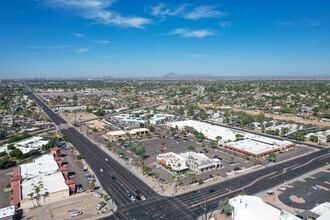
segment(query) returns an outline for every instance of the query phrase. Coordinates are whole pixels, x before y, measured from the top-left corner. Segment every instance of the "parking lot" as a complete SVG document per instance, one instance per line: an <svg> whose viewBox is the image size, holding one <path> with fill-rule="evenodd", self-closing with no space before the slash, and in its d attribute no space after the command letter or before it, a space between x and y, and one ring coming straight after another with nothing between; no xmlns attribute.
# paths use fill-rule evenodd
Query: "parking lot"
<svg viewBox="0 0 330 220"><path fill-rule="evenodd" d="M0 208L4 208L5 207L10 206L12 194L9 192L11 191L7 192L12 188L6 188L7 184L10 184L10 179L13 169L13 167L1 170L0 171L0 177L1 175L0 182Z"/></svg>
<svg viewBox="0 0 330 220"><path fill-rule="evenodd" d="M77 159L76 160L76 155L74 152L70 152L69 149L62 147L61 149L63 164L63 166L67 166L69 170L68 174L70 179L76 180L75 181L76 185L82 185L80 186L86 190L88 190L90 189L89 184L89 182L84 174L88 172L83 172L84 167L83 162Z"/></svg>
<svg viewBox="0 0 330 220"><path fill-rule="evenodd" d="M323 171L316 173L311 176L306 178L302 181L296 181L290 184L290 187L286 187L278 196L279 200L284 204L295 208L309 210L315 207L316 204L320 204L324 202L328 202L330 197L329 185L330 179L330 169L326 170L328 171Z"/></svg>
<svg viewBox="0 0 330 220"><path fill-rule="evenodd" d="M110 150L124 158L126 162L139 167L142 167L141 162L142 157L138 156L136 152L140 149L145 149L146 153L144 157L144 165L153 169L151 173L156 173L155 178L162 184L166 184L177 183L183 186L196 183L201 179L205 180L216 177L226 177L229 172L245 169L259 164L264 165L272 162L267 157L265 158L255 159L251 157L247 157L242 154L238 153L216 146L212 146L209 140L203 139L205 140L197 139L193 134L183 134L179 131L173 131L165 125L154 125L155 131L149 135L137 136L132 136L124 141L126 143L120 143L116 140L108 141L102 136L106 133L103 131L88 134L95 141L110 146ZM169 152L180 153L189 151L188 146L195 146L195 152L204 154L211 159L214 158L220 158L223 167L198 173L192 173L195 175L176 175L168 169L158 165L156 162L156 155ZM295 156L303 154L312 151L312 149L305 147L297 147L281 153L278 153L276 161L278 162L289 159Z"/></svg>
<svg viewBox="0 0 330 220"><path fill-rule="evenodd" d="M102 210L97 210L98 203L105 200L96 197L91 193L87 194L82 194L74 196L68 198L54 203L50 203L37 208L25 209L23 213L24 219L38 220L55 219L79 219L92 218L100 215L104 213L104 214L109 213L112 208L111 203L107 202L106 206L101 209ZM72 217L70 215L70 210L78 210L82 212L82 214L78 216Z"/></svg>

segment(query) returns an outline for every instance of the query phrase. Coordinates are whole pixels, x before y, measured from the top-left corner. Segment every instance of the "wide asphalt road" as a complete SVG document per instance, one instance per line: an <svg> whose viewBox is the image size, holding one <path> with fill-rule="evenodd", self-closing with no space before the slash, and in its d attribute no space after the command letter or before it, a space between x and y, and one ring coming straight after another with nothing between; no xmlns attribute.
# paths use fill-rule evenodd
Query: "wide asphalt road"
<svg viewBox="0 0 330 220"><path fill-rule="evenodd" d="M56 125L64 128L60 131L69 138L74 146L85 159L88 164L95 173L103 188L116 203L118 207L118 211L108 219L196 219L203 214L206 207L208 211L216 210L219 199L227 197L230 198L243 191L249 194L254 194L263 191L318 168L326 165L330 158L329 149L325 149L300 157L243 175L203 188L198 191L190 192L172 197L162 197L156 193L138 178L132 174L128 175L126 168L122 166L115 160L110 157L102 150L74 128L65 126L67 122L51 110L45 105L31 92L31 94L37 102ZM132 202L126 194L126 190L135 195L135 190L137 190L148 199L144 201L138 201ZM106 157L110 161L105 161ZM103 172L99 171L102 167ZM111 179L114 175L115 180ZM207 199L207 205L204 204Z"/></svg>

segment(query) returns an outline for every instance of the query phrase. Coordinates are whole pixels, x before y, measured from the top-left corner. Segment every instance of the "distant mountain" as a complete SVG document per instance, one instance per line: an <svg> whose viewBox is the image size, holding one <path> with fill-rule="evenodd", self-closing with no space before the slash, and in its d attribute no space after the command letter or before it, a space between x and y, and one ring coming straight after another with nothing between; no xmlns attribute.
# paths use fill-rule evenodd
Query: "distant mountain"
<svg viewBox="0 0 330 220"><path fill-rule="evenodd" d="M184 74L180 77L183 78L215 78L218 77L211 74Z"/></svg>
<svg viewBox="0 0 330 220"><path fill-rule="evenodd" d="M172 73L174 72L170 72L162 76L164 78L180 78L180 75L178 74Z"/></svg>
<svg viewBox="0 0 330 220"><path fill-rule="evenodd" d="M211 74L183 74L181 75L170 72L162 76L162 78L215 78L218 77Z"/></svg>

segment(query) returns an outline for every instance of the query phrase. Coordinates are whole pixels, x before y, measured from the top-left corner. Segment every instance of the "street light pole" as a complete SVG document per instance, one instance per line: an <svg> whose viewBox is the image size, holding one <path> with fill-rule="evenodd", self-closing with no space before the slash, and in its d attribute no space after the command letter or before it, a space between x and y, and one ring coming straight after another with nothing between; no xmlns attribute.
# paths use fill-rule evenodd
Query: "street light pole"
<svg viewBox="0 0 330 220"><path fill-rule="evenodd" d="M207 200L204 196L200 191L198 191L202 196L204 200L205 204L205 220L207 220Z"/></svg>

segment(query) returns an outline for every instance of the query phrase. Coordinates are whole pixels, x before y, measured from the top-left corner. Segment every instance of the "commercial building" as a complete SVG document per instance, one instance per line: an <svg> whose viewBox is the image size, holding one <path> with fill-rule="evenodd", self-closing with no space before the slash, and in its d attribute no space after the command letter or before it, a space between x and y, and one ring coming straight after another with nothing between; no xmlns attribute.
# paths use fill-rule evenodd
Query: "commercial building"
<svg viewBox="0 0 330 220"><path fill-rule="evenodd" d="M295 143L289 141L277 139L273 138L242 131L239 131L218 125L213 125L208 123L191 120L183 121L169 123L168 126L173 127L177 126L180 130L184 130L190 133L194 130L203 133L205 137L211 140L216 140L219 135L222 138L218 142L219 145L237 152L243 153L247 153L252 156L263 156L268 154L272 152L276 152L284 150L295 146ZM237 137L239 134L239 138Z"/></svg>
<svg viewBox="0 0 330 220"><path fill-rule="evenodd" d="M200 172L211 169L218 168L221 166L221 162L218 158L211 159L204 155L204 154L192 152L188 152L180 154L172 153L174 152L168 152L170 153L166 153L157 155L157 162L167 167L173 171L177 173L180 172L184 172L189 169L194 171L196 172Z"/></svg>
<svg viewBox="0 0 330 220"><path fill-rule="evenodd" d="M115 140L120 138L125 139L129 137L129 136L142 135L149 133L149 130L145 128L136 128L138 129L134 129L126 131L122 130L114 131L107 132L106 136L105 137L110 140Z"/></svg>
<svg viewBox="0 0 330 220"><path fill-rule="evenodd" d="M75 181L68 178L68 168L62 166L62 160L60 150L59 148L52 148L51 154L42 156L36 159L31 163L21 165L18 167L14 168L14 176L10 179L13 192L13 205L19 205L23 208L27 208L44 204L45 203L69 197L71 191L75 191Z"/></svg>
<svg viewBox="0 0 330 220"><path fill-rule="evenodd" d="M147 121L145 120L137 119L133 118L133 116L129 114L119 114L121 115L112 116L112 119L117 121L121 123L122 124L130 125L135 126L139 126L141 124L147 124Z"/></svg>
<svg viewBox="0 0 330 220"><path fill-rule="evenodd" d="M0 147L0 156L6 153L10 153L12 151L7 149L8 145L12 145L16 148L20 149L22 151L23 155L25 155L31 151L34 150L40 150L42 146L48 144L49 141L47 140L43 140L43 138L42 137L38 137L34 136L36 137L31 137L18 141L14 142L10 144L6 144Z"/></svg>
<svg viewBox="0 0 330 220"><path fill-rule="evenodd" d="M157 162L167 167L176 173L183 172L189 169L187 159L179 155L172 152L168 152L163 154L157 155Z"/></svg>
<svg viewBox="0 0 330 220"><path fill-rule="evenodd" d="M239 141L226 143L224 146L226 148L242 153L247 153L251 156L262 156L268 154L272 152L277 152L281 150L281 148L280 147L276 145L272 145L257 141L249 139L245 139Z"/></svg>
<svg viewBox="0 0 330 220"><path fill-rule="evenodd" d="M248 219L259 220L299 220L301 219L283 210L280 210L262 201L262 199L258 197L245 195L239 195L229 200L229 204L233 207L232 214L232 220L244 220Z"/></svg>

